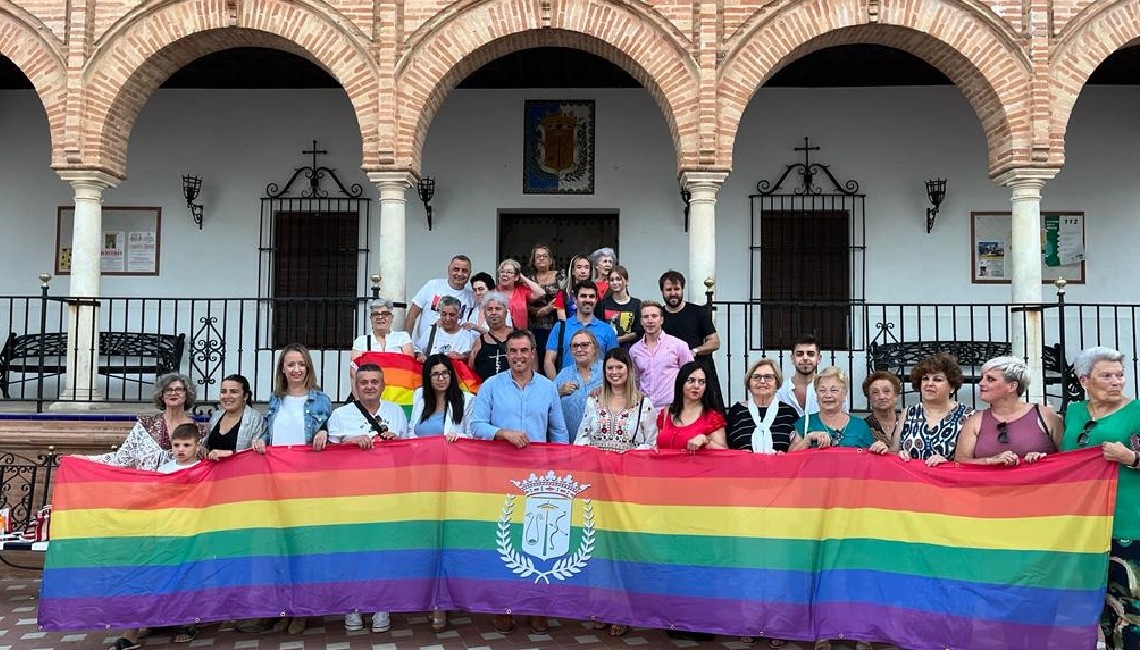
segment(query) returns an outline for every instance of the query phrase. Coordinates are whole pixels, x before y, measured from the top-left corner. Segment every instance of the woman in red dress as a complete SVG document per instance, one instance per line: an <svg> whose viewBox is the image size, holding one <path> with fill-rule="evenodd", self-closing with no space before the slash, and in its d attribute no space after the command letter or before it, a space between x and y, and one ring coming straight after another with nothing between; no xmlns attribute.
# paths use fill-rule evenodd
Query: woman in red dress
<svg viewBox="0 0 1140 650"><path fill-rule="evenodd" d="M684 449L695 451L701 448L728 449L725 427L726 423L722 408L713 403L713 391L707 391L705 370L696 362L688 362L680 368L675 382L673 402L659 412L657 418L658 432L657 449Z"/></svg>

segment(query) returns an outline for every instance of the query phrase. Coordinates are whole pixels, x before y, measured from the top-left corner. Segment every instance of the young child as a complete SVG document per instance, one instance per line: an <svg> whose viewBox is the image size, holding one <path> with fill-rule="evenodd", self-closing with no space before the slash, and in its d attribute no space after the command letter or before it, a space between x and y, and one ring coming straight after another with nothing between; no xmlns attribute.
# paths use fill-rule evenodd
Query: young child
<svg viewBox="0 0 1140 650"><path fill-rule="evenodd" d="M190 423L184 423L176 427L170 436L173 458L159 466L156 471L167 474L196 465L198 463L197 454L199 431L197 425Z"/></svg>

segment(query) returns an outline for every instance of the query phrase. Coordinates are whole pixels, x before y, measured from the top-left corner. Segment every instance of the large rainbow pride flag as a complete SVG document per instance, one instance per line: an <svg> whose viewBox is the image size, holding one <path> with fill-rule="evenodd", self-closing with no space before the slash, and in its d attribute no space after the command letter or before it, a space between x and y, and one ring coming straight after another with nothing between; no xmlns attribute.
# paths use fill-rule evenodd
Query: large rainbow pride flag
<svg viewBox="0 0 1140 650"><path fill-rule="evenodd" d="M885 641L916 650L1074 650L1092 647L1103 601L1117 470L1094 449L1051 456L1036 465L1008 469L977 466L931 468L854 450L811 450L775 457L730 451L605 453L590 448L535 444L519 451L506 443L432 439L385 442L370 451L338 446L324 451L273 448L264 456L250 452L169 475L104 466L77 457L64 458L55 485L53 523L40 600L39 623L46 629L116 628L266 616L327 614L359 610L421 611L435 607L493 613L539 614L656 627L805 640L826 638Z"/></svg>

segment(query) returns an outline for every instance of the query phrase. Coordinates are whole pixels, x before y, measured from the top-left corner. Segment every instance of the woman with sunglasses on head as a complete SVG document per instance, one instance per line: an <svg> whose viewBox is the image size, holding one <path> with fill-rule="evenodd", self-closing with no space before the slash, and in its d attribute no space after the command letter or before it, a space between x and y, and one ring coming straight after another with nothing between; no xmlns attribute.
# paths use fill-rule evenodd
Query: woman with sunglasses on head
<svg viewBox="0 0 1140 650"><path fill-rule="evenodd" d="M954 456L957 442L966 418L974 412L972 408L953 399L953 394L961 387L964 378L956 359L948 354L942 353L923 358L911 371L911 381L914 388L920 392L920 402L906 409L902 418L898 420L889 445L877 440L869 448L870 452L883 454L890 450L904 460L921 460L932 467L951 460Z"/></svg>
<svg viewBox="0 0 1140 650"><path fill-rule="evenodd" d="M1015 466L1022 460L1029 464L1057 451L1064 428L1062 420L1050 407L1026 402L1022 399L1030 384L1029 368L1024 361L1015 357L1008 356L991 359L982 366L978 397L989 404L989 408L975 413L967 419L958 438L954 460L961 463Z"/></svg>
<svg viewBox="0 0 1140 650"><path fill-rule="evenodd" d="M1098 446L1102 448L1104 459L1119 464L1105 609L1100 619L1107 647L1111 650L1132 650L1140 647L1140 626L1130 622L1140 618L1140 600L1134 596L1140 586L1140 545L1133 540L1140 540L1140 402L1124 395L1125 378L1122 352L1106 347L1094 347L1079 353L1072 367L1088 397L1087 401L1070 403L1066 412L1062 451Z"/></svg>
<svg viewBox="0 0 1140 650"><path fill-rule="evenodd" d="M570 442L574 441L583 418L588 395L603 384L603 365L599 354L600 348L597 340L593 333L585 329L580 329L571 336L570 348L574 363L565 367L555 376L554 384L561 399L561 405L567 429L570 434Z"/></svg>

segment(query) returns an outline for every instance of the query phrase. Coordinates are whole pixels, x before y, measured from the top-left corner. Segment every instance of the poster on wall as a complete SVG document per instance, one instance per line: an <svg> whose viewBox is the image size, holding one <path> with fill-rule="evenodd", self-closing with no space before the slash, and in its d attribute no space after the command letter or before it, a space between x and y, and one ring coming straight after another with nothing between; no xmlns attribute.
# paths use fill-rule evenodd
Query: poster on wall
<svg viewBox="0 0 1140 650"><path fill-rule="evenodd" d="M593 194L595 170L595 100L526 100L524 104L524 137L523 192L527 194Z"/></svg>
<svg viewBox="0 0 1140 650"><path fill-rule="evenodd" d="M100 237L100 272L105 275L159 275L159 266L161 209L157 207L109 207L102 207L102 231ZM60 206L57 210L57 235L55 252L55 275L68 275L71 271L73 251L74 206Z"/></svg>
<svg viewBox="0 0 1140 650"><path fill-rule="evenodd" d="M1071 283L1085 283L1085 242L1084 213L1079 211L1046 211L1041 212L1040 247L1043 283L1050 284L1059 276ZM972 283L1010 283L1012 276L1012 246L1012 215L1010 211L971 212L972 264Z"/></svg>

